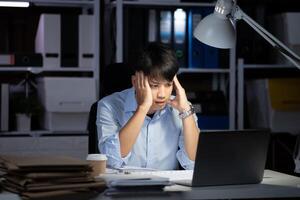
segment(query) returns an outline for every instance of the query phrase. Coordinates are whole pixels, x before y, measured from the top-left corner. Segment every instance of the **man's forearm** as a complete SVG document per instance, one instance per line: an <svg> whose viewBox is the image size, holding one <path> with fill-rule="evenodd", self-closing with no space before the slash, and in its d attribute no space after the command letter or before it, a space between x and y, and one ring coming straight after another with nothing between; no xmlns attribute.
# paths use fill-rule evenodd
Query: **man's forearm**
<svg viewBox="0 0 300 200"><path fill-rule="evenodd" d="M120 143L121 155L122 157L126 157L131 150L136 141L137 138L145 119L147 112L146 110L140 107L139 107L134 114L126 124L120 131L119 136Z"/></svg>
<svg viewBox="0 0 300 200"><path fill-rule="evenodd" d="M191 115L184 119L183 120L183 125L184 137L184 141L185 149L188 155L189 159L194 161L196 156L197 147L199 134L199 130L196 125L193 115Z"/></svg>

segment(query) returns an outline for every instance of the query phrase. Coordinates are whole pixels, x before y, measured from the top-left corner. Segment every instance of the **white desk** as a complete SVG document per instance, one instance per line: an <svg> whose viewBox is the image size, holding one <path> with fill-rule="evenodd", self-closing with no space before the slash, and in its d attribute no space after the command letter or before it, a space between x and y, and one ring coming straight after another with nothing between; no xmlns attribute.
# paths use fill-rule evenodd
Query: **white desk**
<svg viewBox="0 0 300 200"><path fill-rule="evenodd" d="M185 191L182 196L185 199L229 199L262 198L285 198L300 197L300 178L277 172L269 170L265 170L264 178L261 184L237 185L220 186L204 187L198 187L190 188L192 187L173 186L166 189L167 190L177 190L181 189Z"/></svg>
<svg viewBox="0 0 300 200"><path fill-rule="evenodd" d="M168 195L142 196L137 196L123 197L125 198L118 197L118 199L142 199L159 199L245 199L282 198L287 198L300 197L300 178L277 172L269 170L265 170L264 178L261 184L237 185L218 186L202 187L189 187L177 185L166 187L165 189L168 193ZM112 197L107 197L101 194L97 199L115 199Z"/></svg>
<svg viewBox="0 0 300 200"><path fill-rule="evenodd" d="M161 194L149 195L138 195L123 197L118 196L117 199L144 199L142 200L151 199L245 199L286 198L293 198L297 197L300 198L300 178L298 177L288 175L269 170L265 170L264 178L261 184L237 185L220 186L200 187L189 187L177 185L171 186L165 188L165 192L161 192ZM21 200L17 195L6 192L2 192L4 193L0 193L0 200ZM99 194L99 196L92 198L88 198L93 200L108 199L116 199L116 198L102 195L104 194Z"/></svg>

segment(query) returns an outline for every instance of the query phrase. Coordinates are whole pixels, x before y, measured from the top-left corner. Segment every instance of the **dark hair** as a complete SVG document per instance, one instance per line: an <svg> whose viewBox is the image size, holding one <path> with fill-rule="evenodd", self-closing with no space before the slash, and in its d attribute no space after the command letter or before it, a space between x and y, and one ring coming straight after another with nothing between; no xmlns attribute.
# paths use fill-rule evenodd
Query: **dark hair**
<svg viewBox="0 0 300 200"><path fill-rule="evenodd" d="M144 72L145 75L148 76L156 78L162 78L169 81L172 81L179 69L179 65L174 52L168 45L156 42L152 42L148 44L148 45L143 51L141 55L140 55L134 68L135 71L140 71Z"/></svg>

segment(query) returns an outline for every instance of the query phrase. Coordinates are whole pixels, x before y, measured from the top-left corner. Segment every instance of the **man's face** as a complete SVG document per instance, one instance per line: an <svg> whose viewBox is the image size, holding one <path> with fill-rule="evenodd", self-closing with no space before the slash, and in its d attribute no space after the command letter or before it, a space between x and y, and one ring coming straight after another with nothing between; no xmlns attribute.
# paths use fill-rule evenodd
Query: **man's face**
<svg viewBox="0 0 300 200"><path fill-rule="evenodd" d="M173 81L169 81L161 79L149 78L149 84L152 92L153 102L151 107L150 110L155 111L159 110L165 107L171 95L173 88Z"/></svg>

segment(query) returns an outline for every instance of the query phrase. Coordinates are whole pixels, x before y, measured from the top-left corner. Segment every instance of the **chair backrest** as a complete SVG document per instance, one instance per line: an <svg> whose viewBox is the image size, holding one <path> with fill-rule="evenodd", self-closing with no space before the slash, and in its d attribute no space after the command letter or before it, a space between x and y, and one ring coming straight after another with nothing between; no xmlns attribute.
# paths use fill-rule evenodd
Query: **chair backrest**
<svg viewBox="0 0 300 200"><path fill-rule="evenodd" d="M101 82L101 97L104 97L111 94L115 92L121 91L130 87L131 87L131 76L133 73L133 71L131 67L130 69L130 65L123 63L113 63L115 64L108 65L103 71L103 78ZM98 137L97 132L96 121L98 101L94 103L93 103L90 109L88 123L88 128L87 126L89 137L89 145L88 152L91 153L98 153L100 152L98 146Z"/></svg>
<svg viewBox="0 0 300 200"><path fill-rule="evenodd" d="M97 109L98 101L93 103L90 109L88 122L88 126L87 128L89 136L88 139L88 150L89 154L95 153L99 153L98 144L98 140L96 124Z"/></svg>

